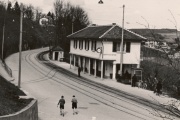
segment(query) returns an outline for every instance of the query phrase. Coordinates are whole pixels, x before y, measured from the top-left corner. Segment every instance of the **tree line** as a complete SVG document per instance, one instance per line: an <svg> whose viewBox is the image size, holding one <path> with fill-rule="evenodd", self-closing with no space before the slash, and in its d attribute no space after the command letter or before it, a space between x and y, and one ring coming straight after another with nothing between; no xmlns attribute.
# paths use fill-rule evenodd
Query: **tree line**
<svg viewBox="0 0 180 120"><path fill-rule="evenodd" d="M68 35L81 29L85 27L90 23L89 20L87 13L79 6L75 6L68 2L64 2L63 0L56 0L54 3L54 12L49 12L45 14L44 14L40 8L35 8L34 6L30 5L24 5L23 3L23 21L22 46L22 50L26 50L38 48L48 46L56 46L58 45L64 49L66 55L68 56L70 45L70 41L65 37ZM6 4L2 2L0 2L0 15L1 13L0 20L0 46L2 46L3 37L4 35L4 41L3 58L4 58L11 54L19 51L19 46L20 24L20 4L17 2L14 3L8 2L6 6ZM39 24L39 20L44 17L45 17L49 19L50 18L52 22L51 25L42 26ZM3 35L3 26L5 26L4 33ZM0 49L0 52L2 53L2 49ZM0 55L2 59L2 54L1 55L0 53Z"/></svg>
<svg viewBox="0 0 180 120"><path fill-rule="evenodd" d="M67 55L66 53L69 52L70 46L70 42L66 37L66 36L83 28L90 24L89 17L88 19L88 14L79 6L72 5L70 2L65 2L62 0L56 0L54 3L55 20L55 24L56 28L55 27L56 35L56 41L55 43L59 45L64 49L65 53L65 55ZM68 56L67 58L69 58Z"/></svg>

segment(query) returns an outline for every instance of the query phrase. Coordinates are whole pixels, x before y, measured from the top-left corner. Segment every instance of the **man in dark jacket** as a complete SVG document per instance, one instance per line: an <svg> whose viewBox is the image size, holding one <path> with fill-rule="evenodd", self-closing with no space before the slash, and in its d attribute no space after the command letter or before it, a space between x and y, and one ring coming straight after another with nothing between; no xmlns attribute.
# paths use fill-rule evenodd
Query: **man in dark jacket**
<svg viewBox="0 0 180 120"><path fill-rule="evenodd" d="M61 98L58 103L57 106L60 105L60 114L64 116L64 107L65 101L64 96L61 96Z"/></svg>
<svg viewBox="0 0 180 120"><path fill-rule="evenodd" d="M161 81L158 81L156 88L157 92L157 95L160 95L161 93L162 88L162 84Z"/></svg>
<svg viewBox="0 0 180 120"><path fill-rule="evenodd" d="M78 66L78 77L80 77L81 68L82 67Z"/></svg>
<svg viewBox="0 0 180 120"><path fill-rule="evenodd" d="M135 73L134 76L132 78L132 87L135 87L135 85L137 81L137 78Z"/></svg>

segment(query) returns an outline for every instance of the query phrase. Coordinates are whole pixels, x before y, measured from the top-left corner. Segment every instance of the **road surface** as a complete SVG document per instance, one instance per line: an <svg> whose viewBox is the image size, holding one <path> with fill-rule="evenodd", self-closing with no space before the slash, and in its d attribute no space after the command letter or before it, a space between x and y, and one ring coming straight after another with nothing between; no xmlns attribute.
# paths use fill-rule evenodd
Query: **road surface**
<svg viewBox="0 0 180 120"><path fill-rule="evenodd" d="M39 120L92 120L93 116L97 120L157 120L161 119L151 114L152 109L150 107L154 105L150 105L148 100L139 100L142 99L133 95L124 93L120 91L112 92L114 91L106 90L107 87L102 85L98 86L92 82L85 82L89 80L82 77L80 79L76 74L70 73L64 69L64 70L53 65L47 66L50 61L42 60L40 62L37 56L40 52L48 50L44 48L30 51L23 52L22 57L22 69L21 88L31 97L35 97L38 101L38 110ZM14 84L18 84L18 54L14 54L7 58L7 63L10 67L12 69L13 75L15 78ZM64 96L66 101L65 106L65 116L60 116L59 112L59 108L57 106L58 101L62 95ZM71 106L71 99L74 94L78 100L78 115L74 115Z"/></svg>

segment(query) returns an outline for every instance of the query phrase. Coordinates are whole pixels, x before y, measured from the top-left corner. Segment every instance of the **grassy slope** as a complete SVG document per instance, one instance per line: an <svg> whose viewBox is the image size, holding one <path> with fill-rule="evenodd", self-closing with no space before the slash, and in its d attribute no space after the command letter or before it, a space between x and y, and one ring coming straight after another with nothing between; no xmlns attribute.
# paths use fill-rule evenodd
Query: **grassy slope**
<svg viewBox="0 0 180 120"><path fill-rule="evenodd" d="M18 87L11 83L7 81L3 78L0 75L0 116L5 115L11 114L16 112L20 110L26 106L30 103L32 99L19 99L19 96L21 96L25 95L24 92L21 91Z"/></svg>

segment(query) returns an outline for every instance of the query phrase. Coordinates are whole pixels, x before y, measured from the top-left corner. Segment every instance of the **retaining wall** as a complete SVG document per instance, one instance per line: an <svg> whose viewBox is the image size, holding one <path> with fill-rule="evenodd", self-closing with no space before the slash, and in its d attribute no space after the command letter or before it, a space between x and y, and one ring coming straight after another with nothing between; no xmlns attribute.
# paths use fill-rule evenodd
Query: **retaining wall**
<svg viewBox="0 0 180 120"><path fill-rule="evenodd" d="M0 120L38 120L38 111L37 100L32 100L30 104L20 111L16 113L8 115L2 116L0 116Z"/></svg>

